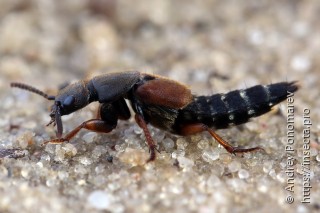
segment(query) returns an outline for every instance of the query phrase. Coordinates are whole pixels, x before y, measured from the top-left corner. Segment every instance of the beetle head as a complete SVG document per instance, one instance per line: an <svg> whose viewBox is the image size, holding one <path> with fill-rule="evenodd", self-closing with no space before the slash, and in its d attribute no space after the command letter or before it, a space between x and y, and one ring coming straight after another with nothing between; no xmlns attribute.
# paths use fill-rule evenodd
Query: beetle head
<svg viewBox="0 0 320 213"><path fill-rule="evenodd" d="M15 87L29 91L37 94L49 100L54 100L54 104L52 106L50 115L51 119L47 126L51 124L57 127L57 138L61 138L63 131L63 127L61 119L61 116L69 114L76 111L81 108L82 108L88 104L90 95L83 82L76 82L78 83L71 84L60 90L57 96L50 96L43 92L29 85L24 84L20 83L11 83L11 87Z"/></svg>
<svg viewBox="0 0 320 213"><path fill-rule="evenodd" d="M52 105L52 110L51 114L57 114L54 112L58 112L62 115L61 116L69 114L74 112L84 107L89 104L90 93L89 92L84 83L84 82L80 81L69 85L60 90L58 94L55 98L55 102L53 106Z"/></svg>

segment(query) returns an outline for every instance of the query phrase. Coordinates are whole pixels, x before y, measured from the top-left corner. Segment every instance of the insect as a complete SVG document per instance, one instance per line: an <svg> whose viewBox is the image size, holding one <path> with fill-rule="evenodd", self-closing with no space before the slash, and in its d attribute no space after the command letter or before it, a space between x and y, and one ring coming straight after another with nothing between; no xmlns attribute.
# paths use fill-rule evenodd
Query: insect
<svg viewBox="0 0 320 213"><path fill-rule="evenodd" d="M265 86L259 85L242 90L236 90L223 94L216 94L209 96L199 96L193 95L189 89L184 85L176 81L160 76L135 71L131 72L110 73L98 76L88 80L81 80L75 83L69 85L60 90L56 96L50 96L39 90L31 86L20 83L11 83L11 87L17 87L38 94L49 100L55 101L52 106L50 115L51 119L47 126L52 124L57 126L57 138L44 143L62 143L70 140L82 129L98 132L107 133L116 128L118 120L127 120L132 116L125 100L129 101L132 108L135 113L135 120L142 129L145 135L150 154L148 161L153 161L156 157L156 144L152 138L147 126L149 124L172 133L180 135L189 135L206 131L231 154L249 152L261 149L260 147L244 148L234 147L218 135L214 130L227 128L231 125L237 125L245 123L252 117L257 117L271 110L273 106L286 99L288 92L292 93L298 90L298 85L296 81L276 83ZM63 127L61 117L74 112L86 106L90 103L98 100L100 104L97 118L91 119L84 122L62 137L63 131Z"/></svg>

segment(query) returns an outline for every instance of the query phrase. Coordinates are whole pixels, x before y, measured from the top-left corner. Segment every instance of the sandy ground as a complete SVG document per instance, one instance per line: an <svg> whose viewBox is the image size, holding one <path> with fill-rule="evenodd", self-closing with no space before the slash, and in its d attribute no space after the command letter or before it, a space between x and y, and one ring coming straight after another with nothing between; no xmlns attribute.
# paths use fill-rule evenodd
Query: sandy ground
<svg viewBox="0 0 320 213"><path fill-rule="evenodd" d="M10 1L0 0L0 201L0 212L211 212L315 212L320 210L320 137L319 112L320 27L320 4L318 0L300 1L231 1L197 1L143 0L139 1L111 0L73 1L17 0ZM267 153L258 152L237 156L230 155L206 133L181 138L149 126L160 152L155 162L145 164L149 152L142 132L133 119L119 122L117 128L109 134L99 134L83 131L69 143L41 146L44 141L55 137L55 128L45 126L49 121L49 108L52 103L36 95L20 90L10 88L9 83L15 81L27 83L54 95L60 86L78 79L89 78L99 73L135 70L163 75L189 85L194 94L205 95L250 87L257 84L267 84L282 81L299 80L302 89L294 95L294 103L283 102L271 112L241 126L217 131L224 138L234 145L251 147L262 146ZM97 105L92 104L84 109L62 119L66 133L82 122L95 116ZM295 140L291 146L287 137L288 130L287 113L288 104L293 106ZM287 145L294 148L293 152L285 151Z"/></svg>

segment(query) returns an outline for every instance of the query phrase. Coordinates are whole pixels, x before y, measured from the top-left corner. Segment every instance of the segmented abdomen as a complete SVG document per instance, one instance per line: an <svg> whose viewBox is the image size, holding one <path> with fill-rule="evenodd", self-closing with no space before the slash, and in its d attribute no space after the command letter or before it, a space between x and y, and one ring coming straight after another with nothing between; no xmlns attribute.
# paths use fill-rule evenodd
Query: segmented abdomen
<svg viewBox="0 0 320 213"><path fill-rule="evenodd" d="M250 118L259 116L271 110L272 106L273 106L286 99L288 92L292 93L296 91L298 87L296 82L282 82L280 83L272 84L265 86L259 85L243 90L237 90L224 94L217 94L210 96L199 96L194 98L194 101L181 110L175 124L199 123L203 123L216 129L226 128L230 125L234 124L235 125L241 124L247 122Z"/></svg>

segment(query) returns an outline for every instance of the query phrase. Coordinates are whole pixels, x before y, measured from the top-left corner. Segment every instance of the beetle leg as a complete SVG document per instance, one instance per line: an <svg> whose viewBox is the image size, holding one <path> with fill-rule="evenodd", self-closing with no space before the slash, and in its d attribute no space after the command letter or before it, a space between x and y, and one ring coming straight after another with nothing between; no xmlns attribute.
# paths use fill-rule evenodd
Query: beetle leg
<svg viewBox="0 0 320 213"><path fill-rule="evenodd" d="M98 118L96 119L92 119L84 122L70 132L64 137L62 138L58 138L44 143L63 143L63 142L71 140L82 128L93 131L98 132L104 133L108 133L114 129L117 125L118 117L118 109L112 104L114 103L104 103L100 105L98 112Z"/></svg>
<svg viewBox="0 0 320 213"><path fill-rule="evenodd" d="M154 161L156 157L156 146L154 141L147 127L147 125L145 121L141 115L137 114L135 114L135 119L138 125L143 129L146 139L147 144L148 144L150 155L149 160L148 158L147 162Z"/></svg>
<svg viewBox="0 0 320 213"><path fill-rule="evenodd" d="M234 154L237 153L241 153L250 152L258 150L263 150L264 152L264 149L260 147L246 148L234 147L222 138L210 128L204 124L200 123L196 123L198 124L191 124L184 126L180 129L180 133L183 135L189 135L194 134L205 131L208 131L213 138L220 144L230 153Z"/></svg>
<svg viewBox="0 0 320 213"><path fill-rule="evenodd" d="M116 116L116 119L124 120L128 120L131 116L130 110L129 109L124 99L122 98L120 98L120 99L111 103L104 103L99 106L96 117L98 119L106 120L108 121L113 115L113 121L115 116Z"/></svg>
<svg viewBox="0 0 320 213"><path fill-rule="evenodd" d="M81 124L70 132L64 137L63 138L59 138L48 141L47 140L44 144L50 143L57 144L61 143L66 142L72 139L82 128L96 132L107 133L111 132L116 126L117 125L106 123L108 122L98 119L93 119L86 121Z"/></svg>

